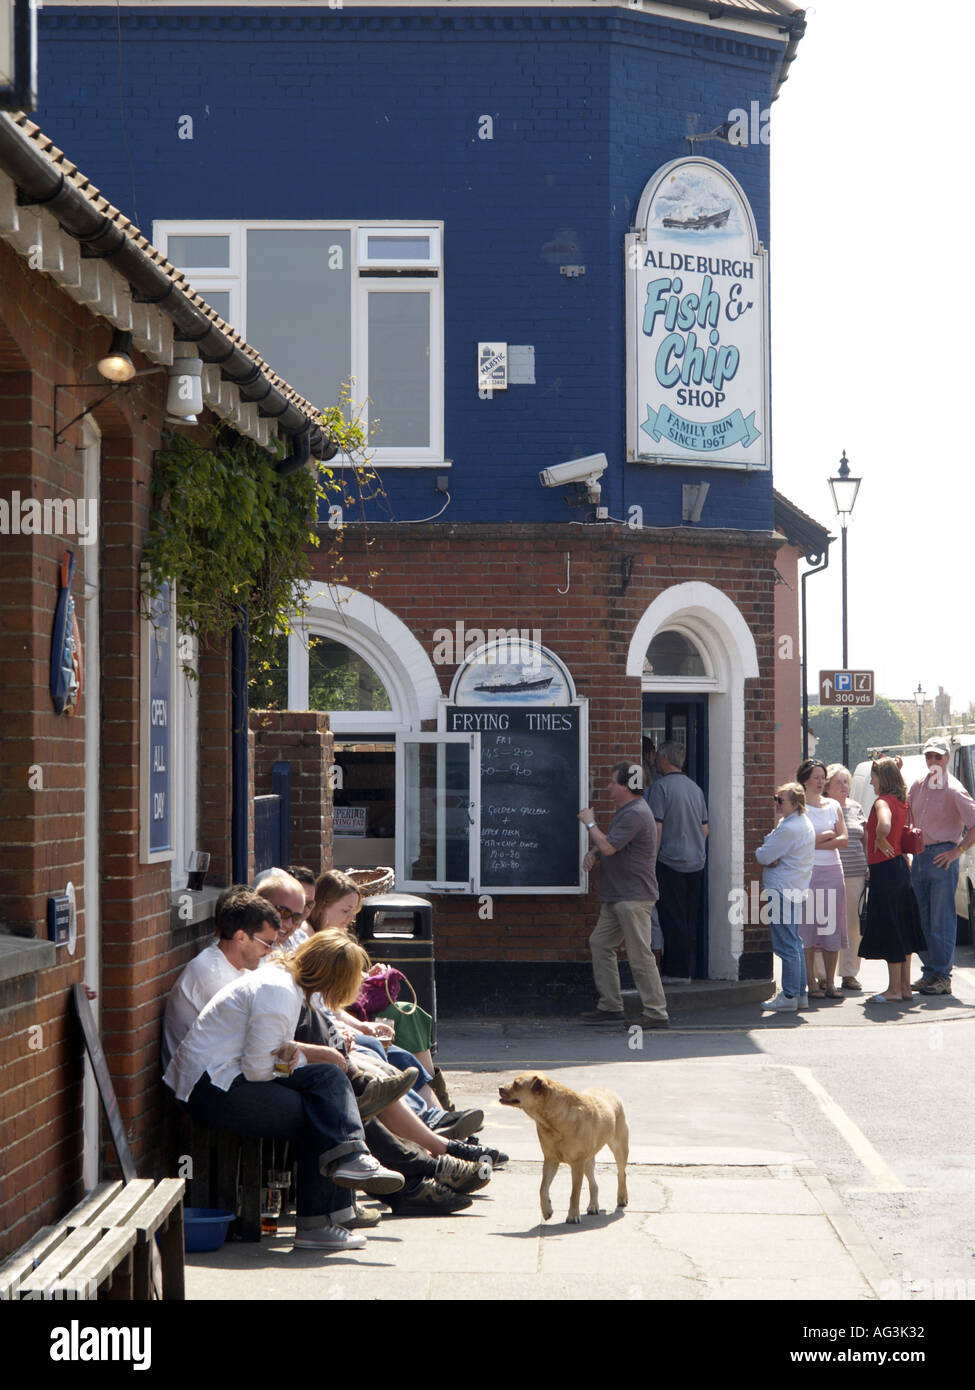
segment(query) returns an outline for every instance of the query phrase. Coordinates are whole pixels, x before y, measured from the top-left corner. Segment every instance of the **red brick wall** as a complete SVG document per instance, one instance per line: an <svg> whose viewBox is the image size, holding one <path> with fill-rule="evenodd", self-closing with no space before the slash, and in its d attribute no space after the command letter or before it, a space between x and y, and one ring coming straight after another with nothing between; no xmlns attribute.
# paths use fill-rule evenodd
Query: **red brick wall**
<svg viewBox="0 0 975 1390"><path fill-rule="evenodd" d="M756 848L770 828L768 795L774 772L771 734L775 723L773 590L776 543L762 535L708 531L634 531L622 526L459 526L376 529L346 528L339 540L323 528L322 549L316 556L316 577L325 578L334 559L324 548L330 543L341 556L347 584L370 594L402 620L434 659L434 632L462 621L466 628L538 628L541 642L568 664L580 694L590 700L590 765L597 809L605 820L609 807L601 791L614 761L639 757L643 699L639 682L625 676L626 657L633 629L649 603L663 591L683 582L701 581L720 589L741 611L755 638L761 675L746 682L746 791L744 828L746 879ZM436 947L438 960L585 960L597 903L593 892L589 898L496 896L491 920L479 919L476 899L449 896L436 899ZM768 949L767 928L746 929L746 950ZM440 667L441 687L447 695L455 666ZM558 593L567 583L566 553L572 557L567 595ZM632 560L628 583L624 583L624 563Z"/></svg>
<svg viewBox="0 0 975 1390"><path fill-rule="evenodd" d="M0 1257L18 1245L44 1222L56 1220L81 1193L83 1045L71 1011L70 986L83 980L85 964L84 801L86 699L75 718L55 716L48 688L51 637L61 552L67 547L83 558L77 537L21 534L0 537L0 870L0 919L18 935L46 937L46 899L73 880L79 896L79 943L74 957L59 947L56 966L0 983ZM161 1115L158 1039L165 992L198 944L192 933L171 931L170 865L142 865L139 858L140 648L138 573L149 520L152 454L159 447L166 380L163 374L135 382L94 413L103 435L98 547L101 561L101 875L89 891L100 892L102 927L100 1004L102 1042L136 1161L144 1175L155 1172ZM79 424L55 447L54 384L93 379L91 365L109 343L111 330L0 242L0 497L79 498L84 496ZM229 714L226 663L211 656L203 661L201 736L207 747L201 825L220 825L220 836L211 835L216 874L223 870L229 844ZM99 391L59 391L57 429L97 397ZM77 609L84 644L86 603ZM84 582L78 567L75 594Z"/></svg>

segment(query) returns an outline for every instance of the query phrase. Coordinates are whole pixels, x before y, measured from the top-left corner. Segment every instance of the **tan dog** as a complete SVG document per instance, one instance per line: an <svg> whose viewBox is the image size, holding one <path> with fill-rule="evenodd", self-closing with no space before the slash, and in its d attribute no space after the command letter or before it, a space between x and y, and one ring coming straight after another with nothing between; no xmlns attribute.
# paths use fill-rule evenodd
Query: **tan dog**
<svg viewBox="0 0 975 1390"><path fill-rule="evenodd" d="M548 1193L560 1163L569 1164L572 1175L572 1187L567 1222L580 1223L579 1207L583 1175L588 1179L589 1195L587 1214L598 1214L598 1193L595 1178L595 1156L604 1145L609 1146L616 1161L618 1177L617 1208L627 1205L626 1166L628 1155L628 1127L620 1098L610 1090L592 1089L579 1093L539 1072L526 1072L499 1088L500 1104L520 1107L534 1120L544 1158L540 1197L543 1219L549 1220L554 1210Z"/></svg>

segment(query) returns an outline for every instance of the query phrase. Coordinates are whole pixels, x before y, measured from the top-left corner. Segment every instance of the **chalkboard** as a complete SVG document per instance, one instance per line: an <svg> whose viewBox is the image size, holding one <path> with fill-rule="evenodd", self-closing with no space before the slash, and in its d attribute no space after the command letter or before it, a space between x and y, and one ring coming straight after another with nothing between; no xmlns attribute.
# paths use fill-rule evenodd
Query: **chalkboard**
<svg viewBox="0 0 975 1390"><path fill-rule="evenodd" d="M580 709L577 705L554 708L517 706L492 708L451 706L447 711L446 729L450 732L479 732L481 737L480 786L480 884L484 889L579 888L581 859L579 829Z"/></svg>

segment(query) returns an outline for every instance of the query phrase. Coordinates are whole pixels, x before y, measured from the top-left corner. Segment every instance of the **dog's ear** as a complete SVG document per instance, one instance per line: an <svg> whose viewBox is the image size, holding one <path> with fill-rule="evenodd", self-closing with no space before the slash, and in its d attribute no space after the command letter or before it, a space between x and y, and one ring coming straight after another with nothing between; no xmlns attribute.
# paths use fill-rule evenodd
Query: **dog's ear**
<svg viewBox="0 0 975 1390"><path fill-rule="evenodd" d="M531 1085L531 1089L533 1092L544 1091L547 1085L545 1078L537 1075L533 1080Z"/></svg>

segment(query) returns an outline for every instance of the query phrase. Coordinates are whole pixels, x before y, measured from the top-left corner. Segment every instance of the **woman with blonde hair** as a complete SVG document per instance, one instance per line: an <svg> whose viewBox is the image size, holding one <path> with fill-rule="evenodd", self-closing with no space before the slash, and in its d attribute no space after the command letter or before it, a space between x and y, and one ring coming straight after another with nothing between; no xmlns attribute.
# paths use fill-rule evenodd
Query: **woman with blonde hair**
<svg viewBox="0 0 975 1390"><path fill-rule="evenodd" d="M852 781L850 771L840 763L832 763L826 769L825 795L837 802L842 811L848 834L848 844L838 848L844 877L848 945L840 953L838 968L842 989L857 992L862 988L858 980L860 927L859 922L859 905L867 875L867 863L864 838L865 834L866 816L862 806L850 796Z"/></svg>
<svg viewBox="0 0 975 1390"><path fill-rule="evenodd" d="M821 759L805 759L798 768L796 778L804 789L808 816L816 833L815 852L812 874L799 929L805 950L807 979L815 981L814 962L817 950L822 950L824 962L825 988L810 984L810 998L842 998L834 978L839 954L848 944L846 925L846 893L841 862L838 851L849 843L846 826L839 804L824 795L827 775L826 765Z"/></svg>
<svg viewBox="0 0 975 1390"><path fill-rule="evenodd" d="M382 1196L402 1189L403 1176L385 1168L369 1153L352 1090L343 1071L334 1066L307 1063L293 1039L302 1009L316 994L343 995L361 974L363 951L351 940L337 953L332 943L311 940L288 960L279 955L227 984L209 1000L182 1041L163 1078L194 1118L209 1127L250 1135L286 1138L296 1142L297 1166L295 1247L326 1251L362 1248L364 1237L342 1228L341 1222L352 1217L355 1209L335 1192L335 1187L359 1189ZM274 941L259 938L270 955Z"/></svg>
<svg viewBox="0 0 975 1390"><path fill-rule="evenodd" d="M913 891L910 867L901 846L903 831L908 819L907 792L897 760L883 756L873 764L870 781L877 795L865 828L870 881L866 922L860 946L861 958L886 960L888 967L888 983L885 990L871 997L871 1002L884 1003L911 1000L910 963L912 953L927 950L917 901Z"/></svg>

